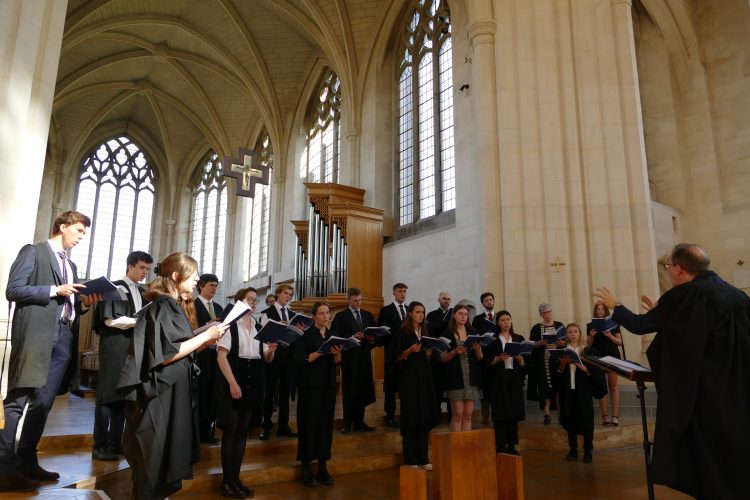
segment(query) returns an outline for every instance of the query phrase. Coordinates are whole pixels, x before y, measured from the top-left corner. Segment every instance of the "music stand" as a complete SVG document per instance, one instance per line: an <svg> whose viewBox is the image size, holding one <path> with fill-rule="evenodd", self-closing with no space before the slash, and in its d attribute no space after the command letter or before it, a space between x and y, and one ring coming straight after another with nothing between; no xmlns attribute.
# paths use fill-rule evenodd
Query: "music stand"
<svg viewBox="0 0 750 500"><path fill-rule="evenodd" d="M582 358L586 361L605 371L611 371L627 379L636 383L640 403L643 437L643 445L645 460L648 496L649 500L655 500L654 487L650 472L652 443L649 439L646 412L645 398L646 382L653 382L653 375L650 370L646 372L634 370L629 371L619 366L612 365L602 361L599 356L589 355Z"/></svg>

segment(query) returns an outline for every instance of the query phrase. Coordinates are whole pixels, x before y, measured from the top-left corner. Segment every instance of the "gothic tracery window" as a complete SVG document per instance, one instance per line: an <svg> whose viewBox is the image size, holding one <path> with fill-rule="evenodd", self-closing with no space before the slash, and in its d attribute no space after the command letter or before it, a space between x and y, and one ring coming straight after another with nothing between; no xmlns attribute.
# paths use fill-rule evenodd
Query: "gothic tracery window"
<svg viewBox="0 0 750 500"><path fill-rule="evenodd" d="M155 173L142 149L125 135L107 140L89 152L82 160L77 197L76 210L90 216L92 223L89 233L90 237L82 240L71 252L71 258L76 263L80 278L89 279L104 275L112 279L118 279L124 274L127 255L132 251L137 250L148 252L151 244L151 231L155 189Z"/></svg>
<svg viewBox="0 0 750 500"><path fill-rule="evenodd" d="M203 158L199 165L201 175L193 191L193 199L190 246L190 255L199 262L201 273L212 273L217 275L221 282L223 278L224 258L227 212L227 189L225 179L222 175L221 164L215 151L209 151Z"/></svg>
<svg viewBox="0 0 750 500"><path fill-rule="evenodd" d="M314 182L333 183L338 182L340 163L341 82L334 72L329 70L322 79L317 92L314 96L309 119L310 126L306 140L306 174L307 182Z"/></svg>
<svg viewBox="0 0 750 500"><path fill-rule="evenodd" d="M398 120L398 187L399 225L409 224L455 208L455 173L453 107L450 13L446 0L419 0L402 37L402 51L398 63L398 93L397 98Z"/></svg>
<svg viewBox="0 0 750 500"><path fill-rule="evenodd" d="M271 188L273 171L271 170L268 185L255 184L255 197L246 199L246 217L249 228L249 237L246 241L248 245L247 252L248 260L245 272L245 281L268 272L268 252L270 217L270 208ZM273 168L273 147L267 129L261 135L255 149L258 153L258 161L262 164Z"/></svg>

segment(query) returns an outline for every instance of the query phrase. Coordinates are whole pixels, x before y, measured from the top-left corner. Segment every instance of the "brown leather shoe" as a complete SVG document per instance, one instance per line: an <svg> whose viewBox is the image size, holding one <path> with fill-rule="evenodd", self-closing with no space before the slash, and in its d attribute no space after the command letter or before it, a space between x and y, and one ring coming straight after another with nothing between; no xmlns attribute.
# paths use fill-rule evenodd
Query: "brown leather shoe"
<svg viewBox="0 0 750 500"><path fill-rule="evenodd" d="M40 486L40 482L26 477L16 471L15 473L5 475L0 475L0 491L24 492L36 490Z"/></svg>

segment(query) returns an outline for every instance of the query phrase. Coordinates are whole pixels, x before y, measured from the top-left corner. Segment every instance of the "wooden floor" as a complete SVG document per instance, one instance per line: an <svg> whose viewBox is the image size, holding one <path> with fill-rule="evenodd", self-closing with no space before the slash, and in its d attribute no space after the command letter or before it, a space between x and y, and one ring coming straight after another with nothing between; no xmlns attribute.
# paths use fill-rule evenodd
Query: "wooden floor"
<svg viewBox="0 0 750 500"><path fill-rule="evenodd" d="M596 427L594 464L565 461L564 431L556 424L545 426L541 424L541 414L535 406L528 406L527 419L520 427L522 453L524 460L525 488L526 497L536 499L646 499L646 493L643 451L640 445L640 418L634 408L622 408L620 428ZM293 459L295 439L274 437L266 443L253 438L248 442L247 467L243 466L243 479L256 477L255 472L265 473L274 466L274 461L287 461L287 467L277 472L279 480L263 481L271 484L248 483L255 488L255 499L396 499L399 495L400 438L398 432L381 428L382 400L368 408L366 419L370 424L379 426L378 431L369 435L360 433L344 436L336 432L331 470L337 480L333 487L305 488L292 479L297 469ZM58 398L49 419L40 448L40 461L44 468L61 472L61 480L32 494L0 494L0 498L83 498L129 498L129 473L126 462L92 462L90 458L94 399L64 396ZM208 479L187 482L177 497L201 499L222 498L216 489L220 476L219 446L205 448L198 474ZM384 450L373 463L375 471L344 467L344 462L356 461L356 454L369 450L374 455L379 447ZM663 500L689 498L669 489L657 486L656 499ZM483 427L475 414L475 428ZM448 430L444 423L438 430ZM274 453L285 459L274 458ZM341 410L338 403L337 417Z"/></svg>

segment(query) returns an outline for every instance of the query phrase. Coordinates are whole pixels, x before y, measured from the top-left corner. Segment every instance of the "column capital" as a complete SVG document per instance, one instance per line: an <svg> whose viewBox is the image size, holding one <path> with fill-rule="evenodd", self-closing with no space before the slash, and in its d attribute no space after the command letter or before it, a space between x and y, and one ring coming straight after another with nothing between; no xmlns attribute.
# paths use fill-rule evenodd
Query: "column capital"
<svg viewBox="0 0 750 500"><path fill-rule="evenodd" d="M473 23L468 26L468 31L472 47L483 44L494 44L494 37L496 30L496 22L492 19L487 19L479 21Z"/></svg>

